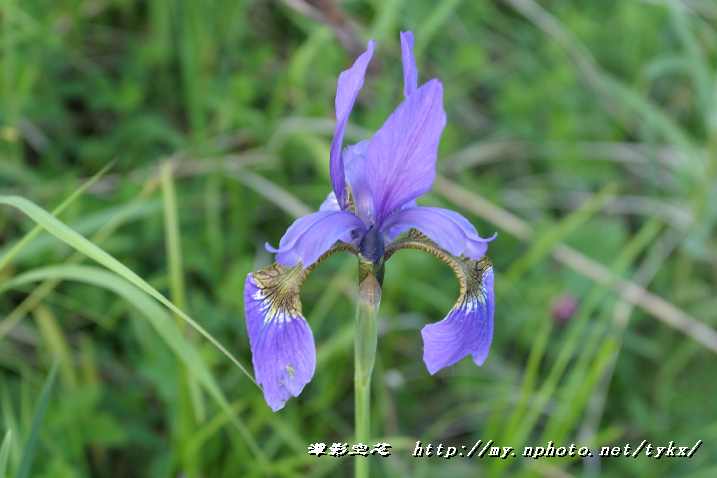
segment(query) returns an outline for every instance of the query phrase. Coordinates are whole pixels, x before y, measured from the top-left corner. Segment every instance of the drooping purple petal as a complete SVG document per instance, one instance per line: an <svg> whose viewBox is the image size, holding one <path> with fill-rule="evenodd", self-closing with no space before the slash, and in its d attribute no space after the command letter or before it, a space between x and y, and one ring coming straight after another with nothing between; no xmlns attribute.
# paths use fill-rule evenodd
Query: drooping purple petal
<svg viewBox="0 0 717 478"><path fill-rule="evenodd" d="M289 398L298 396L313 376L316 364L316 354L313 335L306 321L299 311L281 307L280 302L276 300L276 294L269 293L270 287L256 280L253 274L248 274L244 289L245 317L252 355L252 360L256 381L261 387L266 401L273 411L281 409Z"/></svg>
<svg viewBox="0 0 717 478"><path fill-rule="evenodd" d="M430 189L435 177L435 164L439 140L446 121L442 103L443 90L440 82L434 79L424 84L402 102L386 121L379 131L371 139L367 148L366 167L367 178L374 200L376 223L380 225L388 215L406 203L419 197Z"/></svg>
<svg viewBox="0 0 717 478"><path fill-rule="evenodd" d="M408 31L400 34L402 57L404 84L404 93L405 97L409 97L417 88L418 80L418 73L415 60L413 53L414 38L412 32Z"/></svg>
<svg viewBox="0 0 717 478"><path fill-rule="evenodd" d="M479 366L484 363L488 355L493 335L493 324L495 303L493 285L493 270L491 266L483 274L480 286L474 293L469 292L456 305L442 321L424 326L421 332L424 345L423 360L430 374L434 374L443 368L453 365L468 355L472 356L474 362Z"/></svg>
<svg viewBox="0 0 717 478"><path fill-rule="evenodd" d="M353 231L364 229L364 224L358 217L351 213L344 211L335 211L326 210L313 213L298 219L290 226L280 241L279 248L274 248L267 243L265 247L270 252L276 253L276 261L285 266L292 266L300 262L304 268L308 267L340 240L347 242L351 241Z"/></svg>
<svg viewBox="0 0 717 478"><path fill-rule="evenodd" d="M342 157L342 150L344 131L356 99L363 85L367 67L372 57L375 45L374 41L368 41L367 50L359 56L351 67L340 74L337 83L337 90L335 102L336 125L330 151L330 173L333 190L341 207L344 208L346 204L344 167Z"/></svg>
<svg viewBox="0 0 717 478"><path fill-rule="evenodd" d="M413 228L418 230L427 236L439 246L454 256L464 256L476 260L480 259L485 255L488 245L495 237L483 238L479 236L475 228L466 218L454 211L442 208L417 206L403 209L395 212L387 218L382 227L387 242L391 241L399 235Z"/></svg>

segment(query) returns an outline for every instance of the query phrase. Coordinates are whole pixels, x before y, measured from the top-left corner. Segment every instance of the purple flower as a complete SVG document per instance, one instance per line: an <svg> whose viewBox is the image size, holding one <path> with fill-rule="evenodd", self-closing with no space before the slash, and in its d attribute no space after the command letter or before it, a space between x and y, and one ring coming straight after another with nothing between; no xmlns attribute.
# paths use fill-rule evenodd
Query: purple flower
<svg viewBox="0 0 717 478"><path fill-rule="evenodd" d="M311 379L315 368L315 348L312 333L301 312L299 290L304 279L321 259L338 250L347 250L380 265L399 249L412 248L429 252L451 266L460 282L460 296L454 307L442 321L424 326L422 333L424 348L423 359L431 375L469 355L479 366L485 361L492 340L494 307L492 266L485 255L490 238L482 238L470 222L455 211L433 207L418 206L415 200L430 190L434 181L437 150L446 119L443 107L443 88L440 81L432 79L420 86L413 53L413 34L404 31L401 40L405 99L371 138L343 148L344 131L374 51L373 40L352 66L339 75L335 102L336 126L330 150L330 170L332 190L318 211L298 219L289 227L276 249L267 244L267 250L276 254L276 264L248 275L245 286L245 312L255 374L269 406L276 411L292 396L297 396Z"/></svg>
<svg viewBox="0 0 717 478"><path fill-rule="evenodd" d="M577 300L573 295L566 293L557 297L552 301L551 308L551 314L554 321L559 325L564 325L568 323L577 310L579 305Z"/></svg>

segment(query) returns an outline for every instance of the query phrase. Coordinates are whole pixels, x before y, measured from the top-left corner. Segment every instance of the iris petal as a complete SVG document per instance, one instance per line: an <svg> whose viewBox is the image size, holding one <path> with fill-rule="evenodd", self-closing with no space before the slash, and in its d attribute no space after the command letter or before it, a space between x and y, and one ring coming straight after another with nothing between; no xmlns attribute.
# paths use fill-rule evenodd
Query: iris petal
<svg viewBox="0 0 717 478"><path fill-rule="evenodd" d="M305 268L311 266L318 258L332 247L339 240L349 242L352 238L352 232L365 229L363 223L358 217L351 213L343 211L322 210L299 218L289 227L280 241L279 248L274 248L268 244L266 246L267 250L276 254L276 261L285 266L291 266L301 263Z"/></svg>
<svg viewBox="0 0 717 478"><path fill-rule="evenodd" d="M445 318L439 322L424 326L421 332L424 344L423 360L430 374L434 374L443 368L453 365L465 357L471 355L475 363L480 366L485 362L491 345L493 334L493 324L495 303L493 285L493 269L489 267L483 271L475 283L458 302Z"/></svg>
<svg viewBox="0 0 717 478"><path fill-rule="evenodd" d="M403 209L396 212L389 217L382 226L387 241L391 241L404 232L413 229L417 229L433 241L440 247L454 256L465 256L472 259L477 260L483 257L487 251L488 243L495 238L495 235L489 238L483 238L479 236L474 226L465 218L457 212L442 208L417 206Z"/></svg>
<svg viewBox="0 0 717 478"><path fill-rule="evenodd" d="M386 246L385 260L389 260L391 256L400 249L415 249L427 252L449 265L458 279L460 288L459 297L454 306L444 319L436 323L425 325L421 332L424 344L423 358L429 372L433 374L443 368L454 364L469 354L477 365L482 365L486 359L492 342L495 301L493 285L494 279L493 268L488 258L484 257L479 260L453 256L419 231L412 229L407 235Z"/></svg>
<svg viewBox="0 0 717 478"><path fill-rule="evenodd" d="M340 211L341 209L335 194L332 190L327 196L320 206L318 211Z"/></svg>
<svg viewBox="0 0 717 478"><path fill-rule="evenodd" d="M372 224L374 221L375 209L372 196L367 177L366 162L366 157L369 140L364 140L354 145L347 147L344 152L344 159L346 171L346 179L351 188L351 194L357 215L367 224Z"/></svg>
<svg viewBox="0 0 717 478"><path fill-rule="evenodd" d="M298 396L313 376L316 364L316 353L313 335L301 312L298 291L301 279L299 267L292 270L275 265L248 275L245 283L244 294L246 322L252 354L252 361L257 383L261 386L266 401L273 411L281 409L289 398Z"/></svg>
<svg viewBox="0 0 717 478"><path fill-rule="evenodd" d="M412 32L409 31L405 32L401 32L400 36L402 55L402 59L404 83L404 92L405 98L409 96L417 89L418 77L418 73L415 60L413 53L414 38Z"/></svg>
<svg viewBox="0 0 717 478"><path fill-rule="evenodd" d="M346 203L344 166L342 156L342 150L344 131L356 99L363 85L367 68L373 54L375 42L369 41L366 51L358 57L352 66L339 75L337 83L337 90L335 102L336 118L336 125L330 151L330 173L333 190L341 207L345 207Z"/></svg>
<svg viewBox="0 0 717 478"><path fill-rule="evenodd" d="M441 83L437 80L431 80L420 87L401 103L372 138L368 145L366 160L366 177L372 193L376 219L378 225L395 210L425 193L431 188L435 177L435 165L438 146L441 134L445 125L446 118L442 103L443 91Z"/></svg>

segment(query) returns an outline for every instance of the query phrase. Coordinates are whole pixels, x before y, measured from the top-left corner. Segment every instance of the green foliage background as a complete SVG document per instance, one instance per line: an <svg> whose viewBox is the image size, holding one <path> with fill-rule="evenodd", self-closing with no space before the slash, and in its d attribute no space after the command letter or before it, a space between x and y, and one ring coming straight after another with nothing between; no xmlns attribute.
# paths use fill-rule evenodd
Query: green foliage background
<svg viewBox="0 0 717 478"><path fill-rule="evenodd" d="M391 458L372 458L372 476L646 476L717 477L717 384L714 380L717 260L717 5L709 0L391 1L69 0L1 0L0 13L0 440L0 477L178 477L325 476L352 471L352 458L308 457L309 442L353 442L352 322L356 264L350 256L333 257L310 277L302 293L304 312L315 334L319 356L316 376L301 396L273 415L257 388L217 347L156 300L155 288L248 366L251 362L243 317L242 286L247 273L271 261L262 243L276 243L295 216L316 209L328 191L328 159L336 78L370 37L380 45L347 134L353 143L378 128L402 97L398 30L413 29L421 78L443 80L448 123L439 152L440 185L422 202L458 209L485 235L500 234L489 250L496 267L496 330L491 356L481 369L468 360L431 377L421 361L420 327L443 317L456 297L457 285L447 267L417 252L400 253L387 265L372 413L376 439L394 444ZM579 443L586 446L705 441L692 460L678 459L416 459L410 456L416 440L469 446L478 438L509 446ZM563 297L575 298L578 308L565 320L557 320L552 306ZM624 282L595 281L594 268L641 286L630 296ZM566 261L566 245L596 263ZM516 233L514 215L532 229L528 237ZM15 195L56 213L57 221ZM709 326L686 335L687 323ZM38 223L54 234L30 232ZM118 260L116 264L97 252L97 246Z"/></svg>

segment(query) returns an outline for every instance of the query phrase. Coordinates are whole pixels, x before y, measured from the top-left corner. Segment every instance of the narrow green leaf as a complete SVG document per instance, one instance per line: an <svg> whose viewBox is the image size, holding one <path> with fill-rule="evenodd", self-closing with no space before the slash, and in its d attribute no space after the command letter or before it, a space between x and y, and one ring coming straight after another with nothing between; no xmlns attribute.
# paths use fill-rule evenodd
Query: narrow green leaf
<svg viewBox="0 0 717 478"><path fill-rule="evenodd" d="M232 422L258 458L265 459L261 450L242 421L237 417L195 346L181 334L176 323L154 300L118 275L96 267L75 265L62 265L35 269L20 275L0 285L0 292L26 284L51 279L70 280L85 283L112 291L126 300L143 315L177 356L202 384L209 394L225 412L232 417Z"/></svg>
<svg viewBox="0 0 717 478"><path fill-rule="evenodd" d="M16 478L27 478L30 473L39 437L40 428L42 424L48 406L51 393L54 386L58 368L57 362L55 362L46 380L36 407L31 426L30 435L22 453L22 457Z"/></svg>
<svg viewBox="0 0 717 478"><path fill-rule="evenodd" d="M113 160L104 167L67 197L58 207L53 210L52 214L56 216L60 214L66 209L89 188L93 185L115 164ZM0 271L31 241L42 231L42 227L37 225L10 249L4 256L0 258Z"/></svg>
<svg viewBox="0 0 717 478"><path fill-rule="evenodd" d="M174 182L174 175L172 163L168 162L161 167L161 181L164 212L165 240L169 267L170 297L182 310L187 308L182 256L181 235L179 225L177 199ZM205 407L202 395L194 375L190 374L186 377L186 382L193 409L194 415L200 422L204 421L206 414ZM186 327L182 327L182 332L185 332ZM194 423L189 427L194 429Z"/></svg>
<svg viewBox="0 0 717 478"><path fill-rule="evenodd" d="M39 333L43 340L43 345L49 351L51 356L58 362L60 369L60 377L62 384L71 389L77 385L77 380L71 350L55 316L49 308L41 304L35 309L34 314L37 324Z"/></svg>
<svg viewBox="0 0 717 478"><path fill-rule="evenodd" d="M181 237L179 229L179 223L177 211L177 202L171 163L165 163L161 169L161 179L164 215L165 237L169 267L170 283L170 296L180 309L186 307L184 275L182 260L181 245Z"/></svg>
<svg viewBox="0 0 717 478"><path fill-rule="evenodd" d="M161 211L161 203L157 200L145 200L141 201L133 201L116 206L111 206L96 212L89 212L76 220L70 226L79 233L88 236L99 231L103 231L113 224L126 223L146 218ZM14 254L13 261L36 257L57 245L57 241L52 235L41 235L28 243ZM17 245L12 244L5 247L0 247L0 257L6 254Z"/></svg>
<svg viewBox="0 0 717 478"><path fill-rule="evenodd" d="M694 83L696 95L695 103L698 108L702 113L704 122L709 125L709 118L712 113L713 105L714 88L711 76L709 63L702 50L696 32L691 29L686 9L675 4L669 5L671 18L677 34L685 49L685 58L687 62L691 79Z"/></svg>
<svg viewBox="0 0 717 478"><path fill-rule="evenodd" d="M462 2L462 0L446 0L446 1L434 3L435 7L431 12L416 30L420 34L417 39L415 49L415 57L420 58L428 44L430 44L433 38L446 24Z"/></svg>
<svg viewBox="0 0 717 478"><path fill-rule="evenodd" d="M12 440L12 433L10 429L6 433L1 446L0 447L0 477L7 477L8 475L7 470L10 448Z"/></svg>
<svg viewBox="0 0 717 478"><path fill-rule="evenodd" d="M51 234L74 249L92 259L123 278L154 298L178 316L208 340L228 358L255 384L254 379L245 366L218 341L193 319L176 306L157 290L131 270L112 256L72 229L40 207L27 199L17 196L0 196L0 204L8 205L17 209L24 213L39 225Z"/></svg>
<svg viewBox="0 0 717 478"><path fill-rule="evenodd" d="M534 238L531 247L523 256L516 260L505 275L504 282L513 284L527 271L541 260L551 253L553 249L571 233L593 217L614 195L618 185L614 183L610 183L576 210L549 229Z"/></svg>

